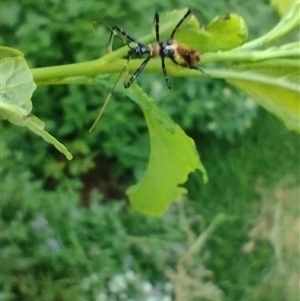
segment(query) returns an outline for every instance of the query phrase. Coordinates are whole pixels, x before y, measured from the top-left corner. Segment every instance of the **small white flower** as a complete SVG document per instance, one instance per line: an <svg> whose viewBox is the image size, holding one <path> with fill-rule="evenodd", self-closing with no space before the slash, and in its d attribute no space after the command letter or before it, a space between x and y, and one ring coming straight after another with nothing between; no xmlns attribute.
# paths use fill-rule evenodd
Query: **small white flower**
<svg viewBox="0 0 300 301"><path fill-rule="evenodd" d="M124 276L125 275L119 274L115 276L109 281L109 282L108 286L110 291L114 293L119 293L127 289L127 285L126 280Z"/></svg>
<svg viewBox="0 0 300 301"><path fill-rule="evenodd" d="M164 285L164 290L169 293L173 291L174 287L173 283L171 282L166 282Z"/></svg>
<svg viewBox="0 0 300 301"><path fill-rule="evenodd" d="M143 293L148 294L153 290L153 287L151 283L149 282L143 282L142 285L142 289Z"/></svg>
<svg viewBox="0 0 300 301"><path fill-rule="evenodd" d="M205 107L208 109L214 109L216 105L216 103L212 100L207 101L205 103Z"/></svg>
<svg viewBox="0 0 300 301"><path fill-rule="evenodd" d="M217 127L217 124L215 122L211 122L207 124L207 126L208 130L212 131L216 131Z"/></svg>
<svg viewBox="0 0 300 301"><path fill-rule="evenodd" d="M108 299L107 295L105 293L101 292L96 296L96 301L107 301Z"/></svg>
<svg viewBox="0 0 300 301"><path fill-rule="evenodd" d="M60 243L57 239L53 237L48 237L50 238L47 238L45 243L44 244L44 249L48 251L50 253L57 253L59 252L61 248L61 244Z"/></svg>
<svg viewBox="0 0 300 301"><path fill-rule="evenodd" d="M35 230L40 232L45 230L48 225L48 221L43 215L39 215L35 217L30 223L31 227Z"/></svg>
<svg viewBox="0 0 300 301"><path fill-rule="evenodd" d="M127 270L125 274L125 277L128 283L133 283L136 279L137 278L135 272L131 270Z"/></svg>
<svg viewBox="0 0 300 301"><path fill-rule="evenodd" d="M90 289L92 285L96 283L98 280L98 276L94 273L86 277L82 280L81 285L82 289L86 291Z"/></svg>
<svg viewBox="0 0 300 301"><path fill-rule="evenodd" d="M149 296L151 297L147 297L146 301L159 301L157 297Z"/></svg>
<svg viewBox="0 0 300 301"><path fill-rule="evenodd" d="M156 80L154 81L153 81L151 86L152 90L151 93L153 97L161 95L162 92L164 88L161 82Z"/></svg>
<svg viewBox="0 0 300 301"><path fill-rule="evenodd" d="M98 282L99 279L97 274L93 273L94 274L91 274L89 278L90 278L91 283L95 283Z"/></svg>
<svg viewBox="0 0 300 301"><path fill-rule="evenodd" d="M232 90L230 88L226 87L223 89L223 95L227 97L231 96L232 94Z"/></svg>
<svg viewBox="0 0 300 301"><path fill-rule="evenodd" d="M251 110L255 109L257 106L256 102L251 98L247 98L245 102L244 103L245 108Z"/></svg>

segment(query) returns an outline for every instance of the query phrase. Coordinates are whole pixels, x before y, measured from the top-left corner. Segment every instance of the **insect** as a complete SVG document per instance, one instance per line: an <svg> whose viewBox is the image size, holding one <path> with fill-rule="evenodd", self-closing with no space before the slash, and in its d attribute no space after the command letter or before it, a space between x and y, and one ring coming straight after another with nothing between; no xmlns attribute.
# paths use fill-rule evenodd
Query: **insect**
<svg viewBox="0 0 300 301"><path fill-rule="evenodd" d="M140 66L134 73L129 80L124 82L124 87L126 88L130 87L146 66L151 59L157 57L161 58L162 69L168 89L171 89L171 85L165 64L165 58L169 58L174 64L185 67L202 71L201 69L196 67L200 60L200 53L197 51L181 43L174 39L174 35L183 22L193 13L190 7L185 14L173 30L169 39L160 42L159 31L159 12L155 12L153 21L155 28L156 42L148 45L142 44L135 38L122 29L120 26L116 26L112 27L109 42L109 49L112 48L113 37L117 34L121 35L127 38L129 41L134 43L134 47L122 39L129 47L127 65L132 58L147 56Z"/></svg>
<svg viewBox="0 0 300 301"><path fill-rule="evenodd" d="M133 74L128 81L124 81L124 87L128 89L141 73L151 59L156 57L160 57L163 74L168 88L171 89L171 85L165 64L165 58L169 58L175 64L184 67L198 70L202 72L204 71L196 67L200 60L200 53L186 45L181 43L174 39L174 35L183 22L193 13L190 7L185 14L175 27L168 40L160 41L159 30L159 12L155 12L153 21L155 28L156 41L154 43L147 45L142 43L125 31L119 26L113 26L112 28L106 24L106 26L111 30L108 49L112 51L113 38L117 35L129 48L127 55L127 60L126 64L121 71L111 91L106 98L102 107L96 119L90 129L89 132L93 130L97 123L100 119L109 101L118 81L132 58L144 57L146 55L145 59L139 67ZM134 46L130 45L134 42Z"/></svg>

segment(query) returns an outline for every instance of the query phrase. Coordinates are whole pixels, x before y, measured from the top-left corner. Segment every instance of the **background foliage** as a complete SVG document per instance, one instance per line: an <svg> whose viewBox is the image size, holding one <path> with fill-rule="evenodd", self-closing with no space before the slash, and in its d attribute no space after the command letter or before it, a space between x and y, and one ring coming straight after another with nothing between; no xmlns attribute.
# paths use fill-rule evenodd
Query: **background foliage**
<svg viewBox="0 0 300 301"><path fill-rule="evenodd" d="M297 198L299 140L272 117L257 109L253 101L219 81L172 78L173 88L171 92L165 89L162 75L144 73L139 79L140 84L157 101L159 106L191 135L197 144L211 180L207 185L201 184L200 175L193 174L186 185L189 189L188 199L182 200L160 219L142 216L128 207L124 198L124 188L143 173L148 156L148 136L142 114L131 101L115 93L100 123L92 134L87 133L107 92L100 87L88 86L55 86L39 87L34 95L34 114L43 117L48 130L65 143L74 155L74 160L68 162L54 149L39 138L5 123L1 124L1 246L1 300L149 300L152 296L160 300L174 294L178 300L297 300L288 276L286 286L277 286L278 281L284 270L278 261L290 270L290 274L299 277L292 264L298 248L283 241L283 236L275 235L275 239L252 234L251 229L263 225L266 234L280 224L275 220L267 225L269 215L279 206L281 214L290 222L280 228L283 234L287 228L296 228L293 206ZM114 1L107 2L90 0L82 2L74 0L62 1L3 1L1 9L1 44L17 48L23 52L32 67L49 66L91 60L103 54L107 46L108 30L103 26L98 26L94 34L90 24L95 20L103 19L109 24L120 24L138 38L149 31L154 11L181 8L183 4L179 1L126 2ZM227 2L185 1L184 6L196 7L199 11L196 15L205 23L218 14L237 12L245 18L249 27L250 38L268 30L277 22L277 16L265 0L254 6L252 1L232 1ZM180 259L220 212L225 213L229 219L216 229L200 252L192 256L189 265L180 265ZM280 258L274 250L282 245L287 248ZM191 296L195 288L201 288L201 295Z"/></svg>

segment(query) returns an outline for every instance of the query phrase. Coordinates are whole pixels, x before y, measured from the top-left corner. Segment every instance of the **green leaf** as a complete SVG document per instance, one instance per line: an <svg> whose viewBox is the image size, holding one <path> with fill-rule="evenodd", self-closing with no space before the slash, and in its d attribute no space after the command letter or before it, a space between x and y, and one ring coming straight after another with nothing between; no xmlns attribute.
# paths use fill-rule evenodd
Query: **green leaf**
<svg viewBox="0 0 300 301"><path fill-rule="evenodd" d="M211 21L207 27L207 29L201 28L199 23L197 24L193 19L193 27L184 27L180 28L176 34L176 39L181 42L185 43L190 46L202 52L208 52L223 51L231 49L237 47L241 45L247 40L248 36L248 30L245 22L243 18L233 13L226 16L220 16L216 17Z"/></svg>
<svg viewBox="0 0 300 301"><path fill-rule="evenodd" d="M18 118L22 118L30 113L32 107L31 98L32 94L36 87L34 82L29 68L24 58L19 56L17 57L10 57L4 58L0 60L1 79L0 88L1 94L0 98L1 104L1 114L8 110L10 112L9 116L15 115L14 120L16 124Z"/></svg>
<svg viewBox="0 0 300 301"><path fill-rule="evenodd" d="M71 160L73 157L71 153L69 152L67 148L46 131L44 129L44 123L39 119L35 116L31 115L31 116L26 118L23 125L29 128L31 131L40 136L46 141L50 143L55 146L58 150L66 156L68 160Z"/></svg>
<svg viewBox="0 0 300 301"><path fill-rule="evenodd" d="M13 57L20 56L24 56L24 54L18 50L17 49L3 46L0 46L0 59L7 57Z"/></svg>
<svg viewBox="0 0 300 301"><path fill-rule="evenodd" d="M225 16L219 16L214 18L205 29L193 14L185 20L177 31L175 35L176 40L202 52L210 52L222 50L222 51L234 48L243 44L248 39L248 30L244 19L236 14L232 13ZM188 8L184 8L184 9L167 12L160 14L160 36L161 40L169 38L172 31L188 10ZM140 42L145 43L153 42L155 38L153 25L151 34L139 39Z"/></svg>
<svg viewBox="0 0 300 301"><path fill-rule="evenodd" d="M292 30L298 27L299 32L300 18L300 13L299 15L300 7L300 0L295 0L288 9L278 24L265 34L249 42L248 42L241 46L241 49L245 50L246 49L256 49L271 43L277 40L282 37L288 33ZM299 53L299 48L298 51Z"/></svg>
<svg viewBox="0 0 300 301"><path fill-rule="evenodd" d="M158 110L154 102L135 84L128 90L128 96L133 100L140 105L144 113L148 127L150 138L150 157L147 169L143 177L138 184L130 187L127 191L130 201L135 208L143 213L156 216L160 215L167 210L171 202L186 192L186 190L179 186L187 181L188 174L199 168L202 172L205 183L207 179L206 171L201 163L193 140L186 135L179 126L175 124L163 113Z"/></svg>
<svg viewBox="0 0 300 301"><path fill-rule="evenodd" d="M278 12L282 17L289 9L295 1L293 0L270 0L271 4Z"/></svg>
<svg viewBox="0 0 300 301"><path fill-rule="evenodd" d="M0 88L1 95L0 102L0 116L2 119L6 119L12 123L19 126L25 126L48 142L52 144L60 151L65 154L68 159L72 159L72 156L65 147L52 136L44 130L44 123L36 117L32 115L28 116L31 111L32 107L31 97L36 87L29 68L24 58L19 56L14 57L7 57L0 60L1 79Z"/></svg>
<svg viewBox="0 0 300 301"><path fill-rule="evenodd" d="M287 60L272 60L254 64L241 65L234 70L239 72L236 77L227 73L227 81L234 86L239 88L245 92L259 103L263 107L283 121L287 128L300 134L300 72L298 60Z"/></svg>
<svg viewBox="0 0 300 301"><path fill-rule="evenodd" d="M177 125L158 108L153 100L143 92L143 90L135 83L129 88L125 90L122 84L115 86L115 79L119 77L113 76L113 81L109 82L99 78L94 81L95 84L100 84L111 89L115 87L115 90L129 97L140 106L145 116L148 127L150 138L150 159L145 173L139 183L127 189L127 193L130 201L136 209L145 214L157 216L165 212L173 201L186 192L180 185L186 182L188 175L196 169L199 169L203 174L204 183L207 181L207 175L205 169L200 161L195 145L193 140L186 135L178 125Z"/></svg>

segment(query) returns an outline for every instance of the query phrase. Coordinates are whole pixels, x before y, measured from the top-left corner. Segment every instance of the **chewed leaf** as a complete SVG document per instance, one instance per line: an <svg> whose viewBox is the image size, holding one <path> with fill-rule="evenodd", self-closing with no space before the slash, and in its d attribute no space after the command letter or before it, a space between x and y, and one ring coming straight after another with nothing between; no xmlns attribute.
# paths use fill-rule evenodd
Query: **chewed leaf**
<svg viewBox="0 0 300 301"><path fill-rule="evenodd" d="M1 80L0 86L1 98L0 97L1 105L1 111L10 110L12 114L14 112L18 115L22 115L27 116L30 112L32 108L31 99L32 94L36 87L34 82L29 68L24 58L22 57L8 57L0 60Z"/></svg>
<svg viewBox="0 0 300 301"><path fill-rule="evenodd" d="M207 30L210 33L211 37L209 42L211 43L211 49L215 48L217 50L225 50L234 48L243 44L247 40L248 36L248 29L244 19L236 14L233 13L226 16L221 16L217 17L208 25Z"/></svg>
<svg viewBox="0 0 300 301"><path fill-rule="evenodd" d="M116 86L115 92L120 92L130 98L139 105L144 113L147 122L150 138L150 157L147 169L139 183L129 188L127 191L130 201L135 208L143 213L156 216L161 215L176 198L185 193L185 189L179 186L186 182L189 174L197 169L202 172L204 182L207 182L207 174L200 160L193 140L186 135L178 125L177 125L156 106L154 101L136 84L125 90L122 84ZM102 85L111 89L114 85L115 79L111 82L98 79L97 83Z"/></svg>
<svg viewBox="0 0 300 301"><path fill-rule="evenodd" d="M213 19L207 27L207 29L202 28L198 27L190 28L180 28L176 34L176 39L202 52L208 52L223 51L232 49L241 45L247 40L248 36L248 31L247 26L243 18L233 13L226 16L219 16Z"/></svg>
<svg viewBox="0 0 300 301"><path fill-rule="evenodd" d="M139 183L129 188L127 193L132 204L136 209L146 214L153 215L160 215L167 210L171 202L186 192L184 188L179 185L185 183L189 174L197 169L201 170L205 181L207 181L206 171L201 163L193 140L186 135L179 126L175 124L165 115L161 112L155 110L156 106L142 91L137 85L133 85L128 94L128 96L141 105L147 122L150 138L150 157L147 169L143 177ZM159 118L157 114L160 114Z"/></svg>

